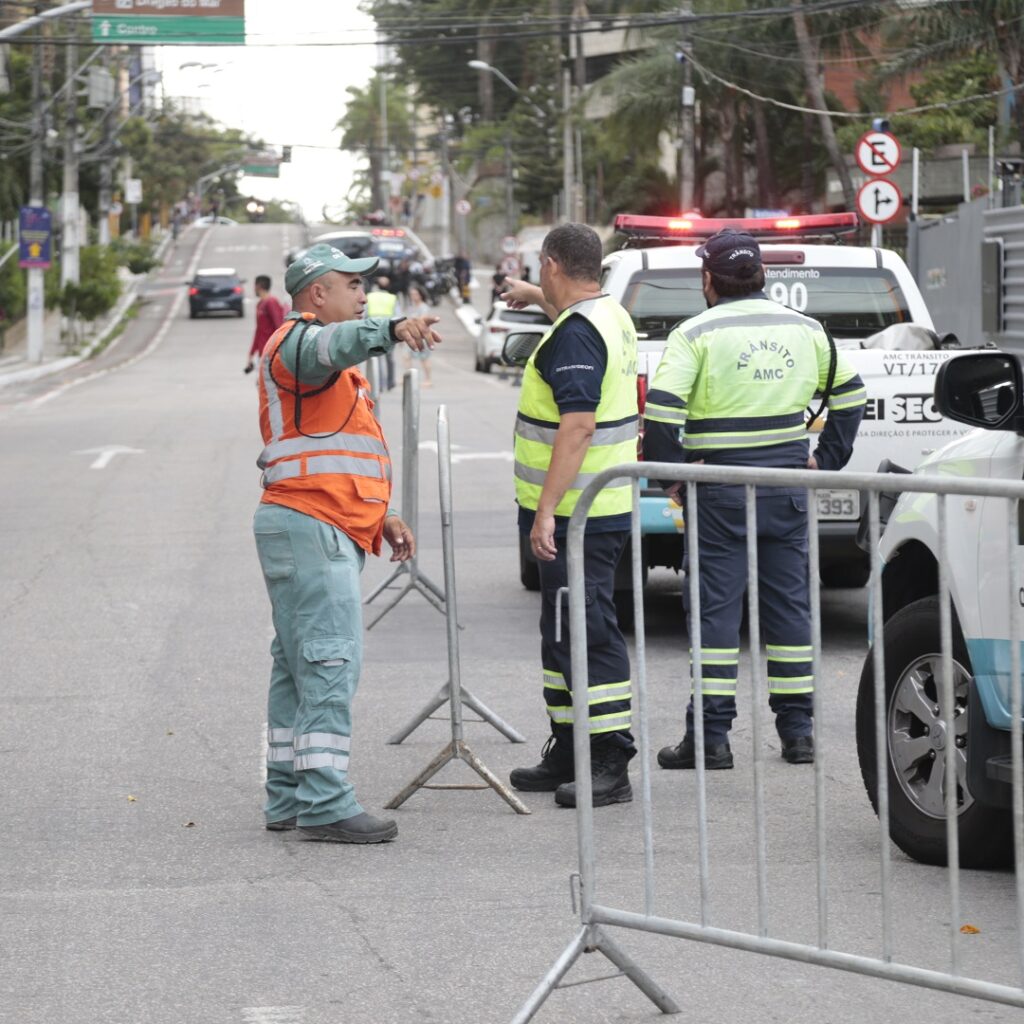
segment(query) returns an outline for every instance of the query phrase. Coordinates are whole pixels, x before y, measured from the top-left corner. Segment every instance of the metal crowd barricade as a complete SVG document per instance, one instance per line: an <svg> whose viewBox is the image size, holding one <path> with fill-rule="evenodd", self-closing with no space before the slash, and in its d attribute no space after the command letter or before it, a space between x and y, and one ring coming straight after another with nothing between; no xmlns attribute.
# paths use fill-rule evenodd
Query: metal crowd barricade
<svg viewBox="0 0 1024 1024"><path fill-rule="evenodd" d="M567 532L572 678L587 679L586 615L583 568L584 528L589 507L601 489L625 478L633 481L634 510L638 509L640 478L684 481L687 500L686 540L689 553L698 551L697 485L705 484L743 485L746 491L750 651L752 668L753 788L757 902L757 933L717 927L711 923L703 715L694 714L694 729L700 920L690 921L658 913L654 887L654 844L640 550L640 516L634 513L632 545L636 648L634 672L634 701L640 750L643 904L640 910L619 908L602 902L597 891L586 688L573 690L575 771L577 795L579 930L514 1018L512 1024L527 1024L554 989L625 975L666 1014L681 1012L678 1004L621 950L609 931L619 928L664 935L826 967L1024 1008L1024 768L1022 754L1021 638L1018 617L1018 505L1024 494L1024 483L972 478L891 475L643 463L616 467L598 474L582 493ZM950 902L949 909L950 970L945 972L894 961L892 943L892 888L890 867L888 750L885 715L884 629L881 580L879 495L894 490L938 495L937 530L941 649L940 720L953 737L954 693L947 501L949 496L1005 498L1009 575L1008 590L1013 842L1016 870L1019 985L1002 984L961 974L956 744L945 744L945 808ZM834 488L867 491L871 548L870 619L873 641L874 723L880 844L881 955L874 957L834 950L829 946L829 909L826 866L825 743L821 726L822 690L815 688L814 700L817 944L808 944L771 937L767 917L767 867L762 743L757 723L765 697L760 668L760 635L757 563L756 486L808 489L810 599L814 674L821 679L821 627L816 490ZM703 707L700 623L700 565L691 553L688 575L694 709ZM612 975L561 983L582 952L602 952L619 970Z"/></svg>
<svg viewBox="0 0 1024 1024"><path fill-rule="evenodd" d="M519 814L530 814L529 810L484 764L465 741L463 727L463 704L467 705L513 742L525 742L524 738L481 702L462 687L457 614L451 473L451 447L446 405L439 408L437 425L439 481L446 604L447 643L449 679L436 699L402 732L390 739L390 743L400 742L443 703L449 703L451 739L423 770L386 805L389 809L396 809L420 788L447 789L493 789ZM452 760L463 760L479 775L484 783L431 783L430 779Z"/></svg>
<svg viewBox="0 0 1024 1024"><path fill-rule="evenodd" d="M414 535L418 538L420 385L418 369L412 368L405 372L403 379L403 424L401 516ZM445 593L421 571L418 564L418 554L408 560L398 563L388 577L371 591L363 602L367 606L405 574L410 578L404 587L367 625L367 630L371 629L409 593L414 590L422 594L433 607L445 614Z"/></svg>

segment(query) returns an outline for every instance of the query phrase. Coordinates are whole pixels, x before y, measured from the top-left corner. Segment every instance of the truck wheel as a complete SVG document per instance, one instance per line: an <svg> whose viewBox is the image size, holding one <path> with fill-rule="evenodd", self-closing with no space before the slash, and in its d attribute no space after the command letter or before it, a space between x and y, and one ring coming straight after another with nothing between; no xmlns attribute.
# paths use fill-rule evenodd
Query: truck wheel
<svg viewBox="0 0 1024 1024"><path fill-rule="evenodd" d="M870 565L866 560L862 562L852 562L836 563L822 567L820 573L822 584L827 587L834 588L862 588L867 584L870 578Z"/></svg>
<svg viewBox="0 0 1024 1024"><path fill-rule="evenodd" d="M539 567L531 552L528 537L520 532L519 540L520 580L525 589L536 592L540 590L540 580Z"/></svg>
<svg viewBox="0 0 1024 1024"><path fill-rule="evenodd" d="M884 642L886 708L885 713L889 773L890 835L895 844L916 861L937 865L946 865L944 760L947 735L938 717L941 659L939 599L934 596L916 601L897 612L885 625ZM978 803L967 788L967 745L970 740L967 692L972 681L969 655L955 621L952 654L956 703L954 737L957 749L960 865L967 868L992 868L1008 866L1013 861L1012 820L1009 812ZM862 779L873 808L878 812L874 707L874 671L872 651L868 652L861 678L856 707L856 741Z"/></svg>

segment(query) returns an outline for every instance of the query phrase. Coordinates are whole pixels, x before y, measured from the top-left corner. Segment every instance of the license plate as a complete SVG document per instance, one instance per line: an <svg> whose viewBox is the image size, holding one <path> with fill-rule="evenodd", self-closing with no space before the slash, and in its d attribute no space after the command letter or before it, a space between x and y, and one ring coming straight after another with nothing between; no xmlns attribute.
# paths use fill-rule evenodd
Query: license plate
<svg viewBox="0 0 1024 1024"><path fill-rule="evenodd" d="M206 305L207 309L222 309L227 307L227 303L225 301L215 300L207 300Z"/></svg>
<svg viewBox="0 0 1024 1024"><path fill-rule="evenodd" d="M860 496L857 490L820 490L816 492L818 515L819 520L854 520L859 518L860 512L859 500Z"/></svg>

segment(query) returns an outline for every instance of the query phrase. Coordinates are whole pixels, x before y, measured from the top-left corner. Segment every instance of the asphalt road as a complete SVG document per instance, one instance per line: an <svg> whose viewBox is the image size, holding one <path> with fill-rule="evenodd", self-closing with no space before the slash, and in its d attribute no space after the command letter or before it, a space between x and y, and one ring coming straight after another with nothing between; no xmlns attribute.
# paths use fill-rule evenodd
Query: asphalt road
<svg viewBox="0 0 1024 1024"><path fill-rule="evenodd" d="M262 271L282 280L282 253L294 229L262 225L189 231L147 289L144 307L114 348L65 377L0 390L0 672L3 688L4 834L0 858L0 1021L16 1024L152 1024L509 1021L574 933L568 878L576 868L575 820L543 794L523 796L533 814L518 817L492 791L422 790L398 811L400 838L387 846L359 848L318 844L262 830L260 774L271 617L249 530L258 497L256 398L253 377L241 374L253 325L251 302L244 319L188 320L180 286L191 266L235 265L249 281ZM467 741L498 776L535 759L547 731L541 702L536 597L520 587L510 469L511 429L517 393L507 380L474 373L471 341L448 306L431 390L423 392L420 512L421 569L442 581L434 427L438 403L447 404L456 451L453 472L463 682L529 739L525 747L509 744L487 725L468 723ZM619 933L620 944L677 997L689 1019L800 1023L1019 1019L1015 1010L794 963L648 935ZM816 924L812 769L783 765L768 715L743 696L734 741L738 769L709 776L711 924L747 929L756 927L750 715L763 714L767 759L769 930L773 936L813 942ZM866 640L864 593L839 591L824 594L830 947L874 956L880 949L877 823L862 790L853 743L853 709ZM447 738L446 721L425 722L401 747L384 742L446 680L445 620L413 594L369 632L351 768L362 802L377 811L440 750ZM657 912L692 919L697 912L694 779L654 769ZM656 573L647 600L652 745L676 742L681 734L686 646L676 578ZM894 949L897 958L942 971L948 966L947 873L912 863L893 851ZM1014 984L1013 876L975 872L962 875L963 919L980 930L962 941L963 971ZM604 903L641 910L639 804L599 810L598 893ZM639 1022L661 1017L636 989L621 979L555 993L538 1021ZM383 397L383 420L398 460L401 408L396 391ZM367 591L391 569L377 559L364 572ZM465 764L447 767L443 781L472 781ZM605 971L590 958L574 970L572 981Z"/></svg>

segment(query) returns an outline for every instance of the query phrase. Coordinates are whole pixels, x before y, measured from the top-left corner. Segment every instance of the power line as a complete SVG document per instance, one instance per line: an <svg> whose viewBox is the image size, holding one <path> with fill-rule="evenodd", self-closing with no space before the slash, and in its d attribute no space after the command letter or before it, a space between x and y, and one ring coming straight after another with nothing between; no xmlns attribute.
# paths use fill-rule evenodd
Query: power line
<svg viewBox="0 0 1024 1024"><path fill-rule="evenodd" d="M1024 83L1002 89L961 98L922 105L898 110L850 112L845 111L823 110L790 103L758 94L734 82L725 79L691 58L693 65L700 73L726 87L741 93L757 101L797 112L828 116L834 118L841 118L863 120L875 117L894 117L915 114L937 109L948 109L953 107L1008 95L1024 90Z"/></svg>

